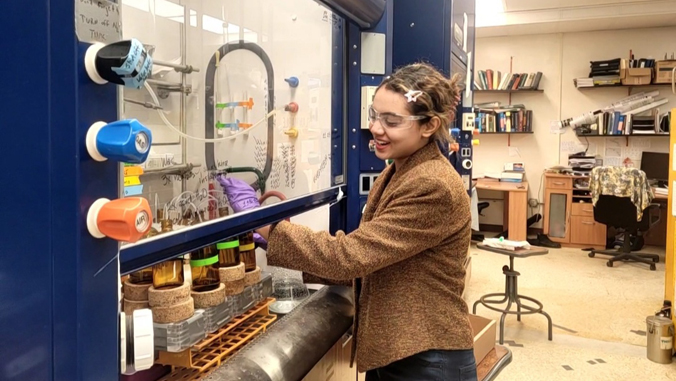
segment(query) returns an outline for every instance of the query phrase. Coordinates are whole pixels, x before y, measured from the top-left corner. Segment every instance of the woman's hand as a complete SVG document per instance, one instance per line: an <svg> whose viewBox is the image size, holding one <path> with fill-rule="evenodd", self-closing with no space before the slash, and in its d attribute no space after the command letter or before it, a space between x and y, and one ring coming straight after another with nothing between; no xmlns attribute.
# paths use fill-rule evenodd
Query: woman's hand
<svg viewBox="0 0 676 381"><path fill-rule="evenodd" d="M234 212L236 213L257 208L260 206L256 192L249 184L242 180L234 178L227 178L221 174L216 179L223 188L226 196Z"/></svg>

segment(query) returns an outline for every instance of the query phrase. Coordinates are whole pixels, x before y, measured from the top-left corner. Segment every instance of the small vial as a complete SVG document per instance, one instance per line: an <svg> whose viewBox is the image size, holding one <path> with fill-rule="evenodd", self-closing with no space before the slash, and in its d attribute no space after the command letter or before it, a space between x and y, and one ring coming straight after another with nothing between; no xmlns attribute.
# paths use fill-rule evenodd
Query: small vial
<svg viewBox="0 0 676 381"><path fill-rule="evenodd" d="M231 267L239 265L240 261L239 242L237 236L223 242L218 243L217 246L219 258L219 267Z"/></svg>
<svg viewBox="0 0 676 381"><path fill-rule="evenodd" d="M185 226L192 226L195 219L193 214L190 210L183 214L183 215L180 225Z"/></svg>
<svg viewBox="0 0 676 381"><path fill-rule="evenodd" d="M227 206L222 207L218 208L219 217L225 217L229 215L229 210Z"/></svg>
<svg viewBox="0 0 676 381"><path fill-rule="evenodd" d="M219 256L215 244L201 249L191 254L191 258L190 263L192 275L192 290L198 292L202 292L214 290L218 288L220 284L219 269Z"/></svg>
<svg viewBox="0 0 676 381"><path fill-rule="evenodd" d="M240 258L245 264L245 272L255 271L256 267L255 245L254 243L253 232L249 232L239 236L239 248Z"/></svg>
<svg viewBox="0 0 676 381"><path fill-rule="evenodd" d="M166 289L178 287L183 285L185 281L183 267L183 258L176 258L157 264L153 266L153 287L156 289Z"/></svg>
<svg viewBox="0 0 676 381"><path fill-rule="evenodd" d="M161 208L157 210L157 215L154 221L158 223L165 219L165 216L164 209Z"/></svg>
<svg viewBox="0 0 676 381"><path fill-rule="evenodd" d="M161 233L165 233L170 232L173 230L173 224L171 220L169 219L164 219L162 220L161 221Z"/></svg>
<svg viewBox="0 0 676 381"><path fill-rule="evenodd" d="M136 284L140 285L145 284L151 284L153 281L153 267L149 267L144 269L131 273L129 279L132 284Z"/></svg>

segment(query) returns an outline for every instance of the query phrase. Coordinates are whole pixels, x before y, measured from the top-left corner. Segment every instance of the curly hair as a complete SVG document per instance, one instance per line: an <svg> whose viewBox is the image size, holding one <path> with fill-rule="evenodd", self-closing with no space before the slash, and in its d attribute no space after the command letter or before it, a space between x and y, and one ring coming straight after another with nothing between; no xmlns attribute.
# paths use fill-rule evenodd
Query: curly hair
<svg viewBox="0 0 676 381"><path fill-rule="evenodd" d="M460 74L455 74L449 79L428 63L415 63L401 67L383 81L377 89L384 88L404 95L411 90L418 90L422 92L415 102L409 102L407 106L411 115L427 116L419 122L427 123L434 117L439 117L441 125L432 138L443 144L448 144L450 137L448 128L456 116L456 109L462 90Z"/></svg>

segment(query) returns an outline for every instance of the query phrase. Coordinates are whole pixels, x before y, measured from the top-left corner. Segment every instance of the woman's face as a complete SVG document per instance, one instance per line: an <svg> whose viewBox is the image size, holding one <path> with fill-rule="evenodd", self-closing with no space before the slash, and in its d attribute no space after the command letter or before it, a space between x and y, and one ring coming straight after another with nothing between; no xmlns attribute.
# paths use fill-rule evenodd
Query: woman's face
<svg viewBox="0 0 676 381"><path fill-rule="evenodd" d="M413 116L409 113L407 98L399 93L382 87L376 92L369 116L370 120L369 129L375 139L376 156L382 160L391 159L397 161L404 160L428 143L432 133L429 128L421 128L419 120L412 120L406 117Z"/></svg>

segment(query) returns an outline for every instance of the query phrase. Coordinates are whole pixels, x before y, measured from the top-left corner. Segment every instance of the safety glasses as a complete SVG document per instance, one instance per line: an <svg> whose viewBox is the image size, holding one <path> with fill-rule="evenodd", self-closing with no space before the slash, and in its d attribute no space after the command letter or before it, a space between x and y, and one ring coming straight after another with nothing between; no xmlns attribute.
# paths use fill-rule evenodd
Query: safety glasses
<svg viewBox="0 0 676 381"><path fill-rule="evenodd" d="M420 120L428 118L427 116L413 115L401 115L393 113L380 113L370 106L368 112L369 120L371 124L372 124L379 120L381 124L384 128L391 129L405 129L409 128L413 125L412 121L416 120Z"/></svg>

